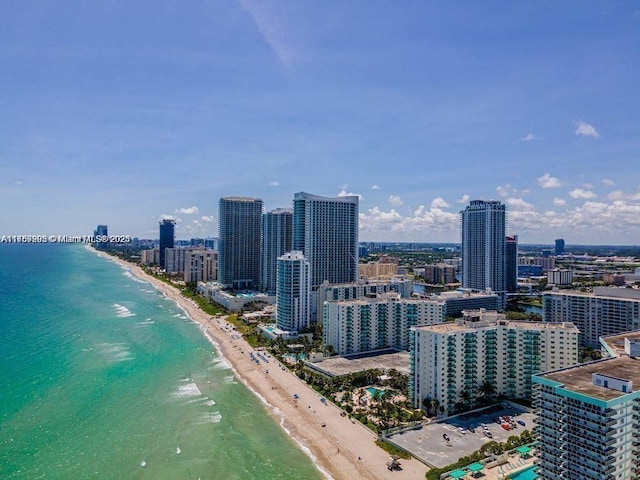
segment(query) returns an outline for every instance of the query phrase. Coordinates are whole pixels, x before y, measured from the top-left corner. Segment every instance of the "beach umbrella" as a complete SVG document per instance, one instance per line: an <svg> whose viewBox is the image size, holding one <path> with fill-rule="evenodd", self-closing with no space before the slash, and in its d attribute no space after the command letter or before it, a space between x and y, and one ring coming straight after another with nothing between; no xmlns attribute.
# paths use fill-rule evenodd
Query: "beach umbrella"
<svg viewBox="0 0 640 480"><path fill-rule="evenodd" d="M464 477L466 474L467 473L463 470L461 469L457 469L449 473L450 477L451 477L456 479Z"/></svg>

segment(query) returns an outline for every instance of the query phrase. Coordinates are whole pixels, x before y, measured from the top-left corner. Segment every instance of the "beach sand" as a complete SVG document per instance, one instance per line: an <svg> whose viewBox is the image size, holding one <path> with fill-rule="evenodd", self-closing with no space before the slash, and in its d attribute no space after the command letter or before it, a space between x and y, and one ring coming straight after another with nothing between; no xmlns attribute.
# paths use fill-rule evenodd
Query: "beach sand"
<svg viewBox="0 0 640 480"><path fill-rule="evenodd" d="M337 480L352 479L423 479L428 468L416 459L401 460L403 470L390 472L385 463L390 460L390 455L375 444L376 435L358 423L340 415L342 411L329 402L321 403L321 396L287 369L283 369L270 354L270 363L257 364L250 359L249 353L254 349L238 335L222 316L212 316L202 311L195 302L180 295L178 290L147 274L139 267L101 252L97 253L129 269L133 275L152 284L156 288L186 311L191 319L199 324L222 356L229 362L239 380L246 384L264 403L267 410L311 457L326 477ZM299 396L296 402L293 397L295 393Z"/></svg>

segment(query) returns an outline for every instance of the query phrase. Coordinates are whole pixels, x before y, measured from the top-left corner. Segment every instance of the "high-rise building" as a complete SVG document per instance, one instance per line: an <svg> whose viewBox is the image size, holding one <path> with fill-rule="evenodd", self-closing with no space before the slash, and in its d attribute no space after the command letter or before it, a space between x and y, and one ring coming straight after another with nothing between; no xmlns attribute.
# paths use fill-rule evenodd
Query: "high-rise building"
<svg viewBox="0 0 640 480"><path fill-rule="evenodd" d="M598 348L600 337L614 335L624 332L640 329L640 290L611 287L594 287L592 293L569 290L561 290L543 293L543 320L547 322L573 322L580 331L580 345Z"/></svg>
<svg viewBox="0 0 640 480"><path fill-rule="evenodd" d="M555 242L555 255L563 255L565 251L565 243L564 239L556 239Z"/></svg>
<svg viewBox="0 0 640 480"><path fill-rule="evenodd" d="M358 257L358 206L359 200L357 196L349 196L329 198L302 192L294 195L293 240L293 249L302 251L310 263L312 288L316 288L326 280L331 284L353 282L357 280Z"/></svg>
<svg viewBox="0 0 640 480"><path fill-rule="evenodd" d="M284 254L278 258L277 267L276 323L279 329L291 332L298 332L309 326L310 318L310 268L309 263L302 253L298 251L293 251Z"/></svg>
<svg viewBox="0 0 640 480"><path fill-rule="evenodd" d="M262 261L261 275L262 275L261 285L262 289L270 295L276 295L278 258L292 250L292 226L293 210L289 208L279 208L263 214L263 230Z"/></svg>
<svg viewBox="0 0 640 480"><path fill-rule="evenodd" d="M508 292L517 292L518 286L517 282L518 264L518 235L512 235L510 236L506 236L505 240L506 244L506 284Z"/></svg>
<svg viewBox="0 0 640 480"><path fill-rule="evenodd" d="M315 291L325 280L332 284L353 282L357 280L358 266L358 213L359 197L349 196L329 198L302 192L294 194L293 230L293 250L301 251L310 263L312 291ZM316 321L317 302L312 294L312 321Z"/></svg>
<svg viewBox="0 0 640 480"><path fill-rule="evenodd" d="M175 220L171 219L165 219L160 222L159 233L159 265L162 269L166 268L165 263L165 248L174 248L175 236Z"/></svg>
<svg viewBox="0 0 640 480"><path fill-rule="evenodd" d="M602 351L614 357L577 366L571 368L552 371L533 376L534 393L533 400L536 426L538 466L538 477L543 480L565 479L570 480L630 480L640 478L640 390L637 386L640 382L640 340L638 331L601 339Z"/></svg>
<svg viewBox="0 0 640 480"><path fill-rule="evenodd" d="M108 225L98 225L96 229L94 230L93 235L95 241L93 245L96 249L109 249L108 234Z"/></svg>
<svg viewBox="0 0 640 480"><path fill-rule="evenodd" d="M435 399L442 408L441 412L449 414L461 407L469 407L472 400L481 395L489 395L528 399L532 393L531 375L542 371L572 366L578 363L578 330L570 323L552 323L509 321L501 314L484 310L470 311L464 310L462 319L433 326L415 327L412 331L410 393L415 407L419 408L425 398Z"/></svg>
<svg viewBox="0 0 640 480"><path fill-rule="evenodd" d="M260 286L262 223L262 215L263 203L261 199L245 197L224 197L219 200L219 255L218 278L220 283L232 289L258 288Z"/></svg>
<svg viewBox="0 0 640 480"><path fill-rule="evenodd" d="M473 200L461 213L461 219L463 287L480 291L490 289L504 299L503 303L506 303L506 246L505 237L506 215L506 206L498 201L491 201Z"/></svg>

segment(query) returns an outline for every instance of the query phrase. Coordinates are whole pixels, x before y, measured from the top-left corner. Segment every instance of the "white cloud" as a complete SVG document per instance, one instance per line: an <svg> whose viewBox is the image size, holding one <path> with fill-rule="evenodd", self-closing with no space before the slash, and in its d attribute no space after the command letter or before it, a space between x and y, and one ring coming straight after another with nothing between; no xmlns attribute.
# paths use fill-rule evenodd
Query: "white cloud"
<svg viewBox="0 0 640 480"><path fill-rule="evenodd" d="M628 194L621 190L616 190L611 192L610 192L608 196L609 200L615 201L619 200L640 201L640 192L637 192Z"/></svg>
<svg viewBox="0 0 640 480"><path fill-rule="evenodd" d="M508 185L500 186L496 187L496 190L499 196L503 197L507 197L509 196L512 189L511 184L506 184Z"/></svg>
<svg viewBox="0 0 640 480"><path fill-rule="evenodd" d="M584 182L583 187L588 190L592 190L594 187L594 185L590 183L585 183Z"/></svg>
<svg viewBox="0 0 640 480"><path fill-rule="evenodd" d="M391 205L397 207L404 205L404 203L399 196L396 196L392 195L390 196L389 196L388 200Z"/></svg>
<svg viewBox="0 0 640 480"><path fill-rule="evenodd" d="M557 178L552 176L548 173L546 173L537 179L537 181L540 186L545 189L554 188L558 188L562 185L561 181Z"/></svg>
<svg viewBox="0 0 640 480"><path fill-rule="evenodd" d="M557 197L553 199L553 202L555 206L565 206L566 204L566 200Z"/></svg>
<svg viewBox="0 0 640 480"><path fill-rule="evenodd" d="M457 203L461 204L465 204L470 201L470 197L468 194L464 194L461 198L457 200Z"/></svg>
<svg viewBox="0 0 640 480"><path fill-rule="evenodd" d="M423 238L427 235L439 234L447 237L451 242L459 237L459 214L444 211L439 208L427 209L422 205L409 216L403 216L395 210L385 211L376 206L360 214L359 218L360 230L364 233L370 232L379 238L381 233L391 238Z"/></svg>
<svg viewBox="0 0 640 480"><path fill-rule="evenodd" d="M591 191L578 188L577 188L569 192L569 196L575 199L582 199L586 200L596 198L597 196L598 195Z"/></svg>
<svg viewBox="0 0 640 480"><path fill-rule="evenodd" d="M280 184L280 182L276 180L268 182L268 186L271 187L278 187Z"/></svg>
<svg viewBox="0 0 640 480"><path fill-rule="evenodd" d="M605 179L602 179L602 184L606 185L604 186L612 187L616 185L616 183L612 180L607 178L603 178Z"/></svg>
<svg viewBox="0 0 640 480"><path fill-rule="evenodd" d="M161 214L160 219L161 220L176 220L176 217L172 215L166 214Z"/></svg>
<svg viewBox="0 0 640 480"><path fill-rule="evenodd" d="M215 217L211 216L202 216L201 219L202 221L207 222L215 222Z"/></svg>
<svg viewBox="0 0 640 480"><path fill-rule="evenodd" d="M177 213L185 214L189 215L193 214L197 214L199 210L198 209L196 206L191 206L193 207L181 208L178 209L174 212Z"/></svg>
<svg viewBox="0 0 640 480"><path fill-rule="evenodd" d="M344 189L338 193L339 198L340 197L351 196L357 196L361 202L363 200L363 196L361 194L355 193L349 193Z"/></svg>
<svg viewBox="0 0 640 480"><path fill-rule="evenodd" d="M583 121L578 121L576 125L575 135L580 136L599 138L599 134L594 126Z"/></svg>
<svg viewBox="0 0 640 480"><path fill-rule="evenodd" d="M262 0L238 0L242 8L250 14L258 29L266 42L272 49L282 64L286 67L290 67L296 58L297 54L296 50L285 37L283 25L280 16L275 10L273 3Z"/></svg>
<svg viewBox="0 0 640 480"><path fill-rule="evenodd" d="M432 201L431 205L431 209L440 209L449 208L450 206L443 198L439 197L437 197Z"/></svg>
<svg viewBox="0 0 640 480"><path fill-rule="evenodd" d="M530 132L520 139L523 141L532 141L538 138L532 133Z"/></svg>
<svg viewBox="0 0 640 480"><path fill-rule="evenodd" d="M510 207L510 212L514 210L525 211L534 209L534 205L522 199L522 198L511 197L506 200L506 204Z"/></svg>
<svg viewBox="0 0 640 480"><path fill-rule="evenodd" d="M376 184L375 184L371 186L371 189L374 190L379 190L382 188Z"/></svg>

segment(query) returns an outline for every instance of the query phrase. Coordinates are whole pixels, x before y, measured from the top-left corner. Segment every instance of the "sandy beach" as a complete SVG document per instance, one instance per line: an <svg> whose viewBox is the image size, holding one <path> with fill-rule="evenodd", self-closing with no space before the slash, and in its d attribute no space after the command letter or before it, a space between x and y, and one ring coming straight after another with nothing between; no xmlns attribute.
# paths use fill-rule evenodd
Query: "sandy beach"
<svg viewBox="0 0 640 480"><path fill-rule="evenodd" d="M178 290L148 275L140 267L97 251L97 253L129 269L133 275L152 284L156 288L186 311L191 319L199 324L218 351L220 355L228 361L238 378L260 397L266 409L313 459L325 476L336 480L349 479L423 479L428 467L414 459L401 461L403 470L390 472L385 463L390 459L389 455L375 444L376 435L361 425L341 415L341 410L332 404L321 402L321 396L269 355L269 363L262 362L258 365L250 359L249 353L254 349L238 335L222 316L212 316L202 311L195 302L182 296ZM300 398L294 400L294 393Z"/></svg>

